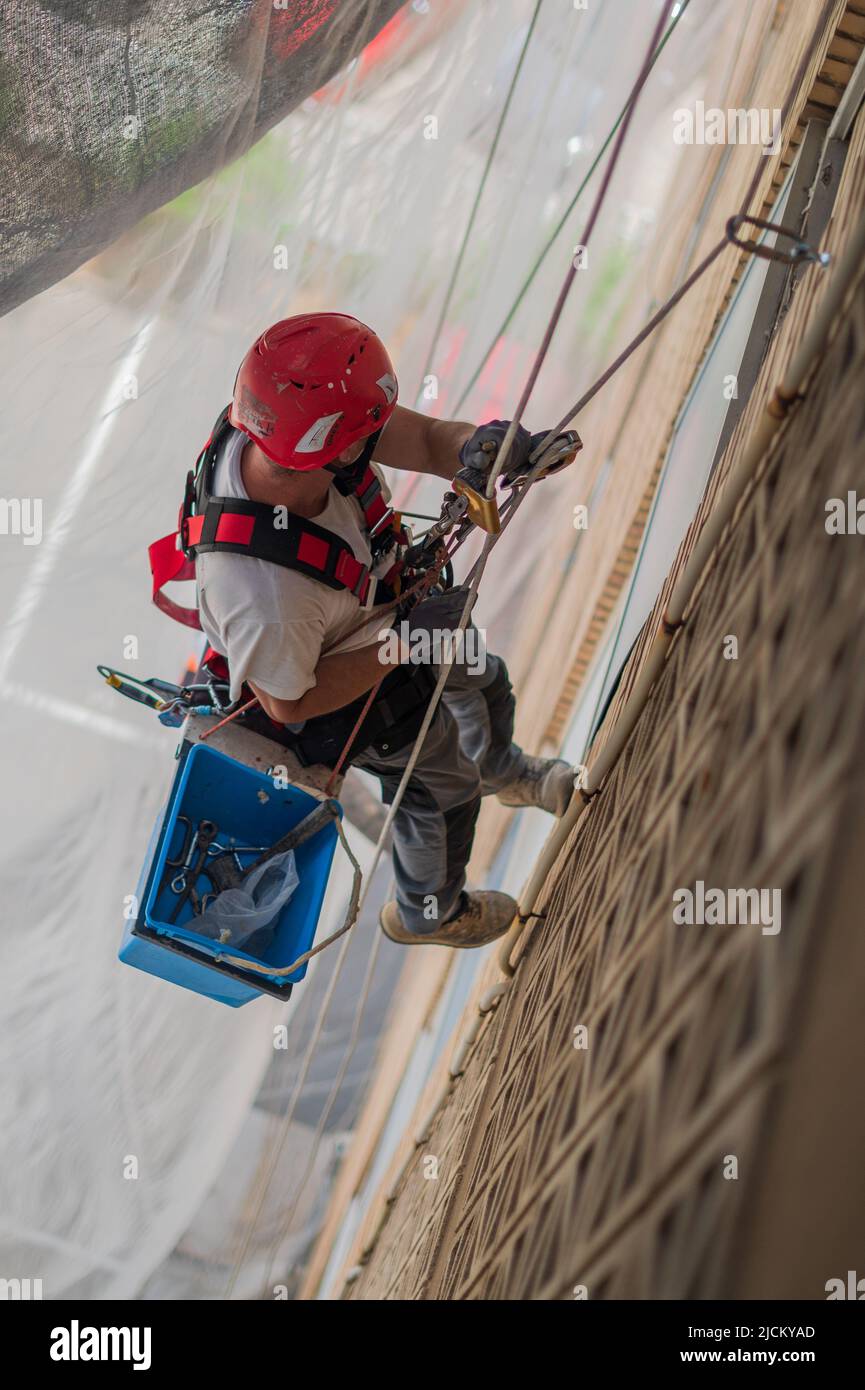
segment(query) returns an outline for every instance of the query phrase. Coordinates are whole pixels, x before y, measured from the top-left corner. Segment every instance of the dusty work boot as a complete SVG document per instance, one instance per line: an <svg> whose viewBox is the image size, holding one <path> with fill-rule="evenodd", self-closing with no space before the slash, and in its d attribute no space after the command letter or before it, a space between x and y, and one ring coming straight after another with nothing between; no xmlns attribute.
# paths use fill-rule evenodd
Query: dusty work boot
<svg viewBox="0 0 865 1390"><path fill-rule="evenodd" d="M576 771L569 763L560 759L549 759L526 755L522 775L500 789L497 794L499 801L508 807L537 807L557 817L564 816L573 793Z"/></svg>
<svg viewBox="0 0 865 1390"><path fill-rule="evenodd" d="M509 895L496 891L480 891L471 893L463 892L455 913L433 932L421 934L409 932L404 926L396 901L388 901L380 913L380 924L385 935L397 944L435 944L458 948L473 948L488 944L506 933L516 914L519 905Z"/></svg>

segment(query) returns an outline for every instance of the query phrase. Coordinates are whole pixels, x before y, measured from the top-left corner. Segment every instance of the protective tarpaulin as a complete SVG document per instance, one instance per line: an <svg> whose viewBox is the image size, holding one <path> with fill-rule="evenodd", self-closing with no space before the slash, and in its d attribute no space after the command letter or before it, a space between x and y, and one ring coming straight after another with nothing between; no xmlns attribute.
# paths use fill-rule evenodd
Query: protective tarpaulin
<svg viewBox="0 0 865 1390"><path fill-rule="evenodd" d="M2 453L6 525L0 537L0 689L4 783L2 842L3 923L0 992L5 1059L0 1093L2 1270L9 1276L43 1278L45 1298L134 1296L182 1239L235 1147L264 1074L282 1098L292 1090L314 1015L301 985L288 1005L292 1046L275 1055L272 1031L281 1007L265 999L234 1012L116 963L123 916L174 767L175 733L98 682L96 663L177 680L195 649L195 638L151 608L145 546L174 525L185 475L230 393L238 361L262 327L292 312L338 308L371 323L390 347L406 406L477 421L511 413L582 227L598 173L572 213L567 209L618 115L657 17L655 2L618 0L581 9L526 0L420 0L403 8L356 62L344 62L337 14L303 45L334 76L234 162L133 224L120 193L106 203L111 246L64 280L18 306L0 322L5 392ZM592 243L603 274L576 285L526 417L533 431L553 422L645 316L653 294L646 233L705 155L671 144L672 109L697 97L722 106L725 89L700 80L733 60L747 0L693 1L657 63ZM543 568L546 527L569 523L575 483L566 473L539 486L495 552L476 616L505 656L518 623L532 623L531 577ZM189 78L227 149L234 110L251 131L279 18L264 6L210 6L205 15L247 17L241 68L246 86L231 106L213 17ZM79 150L54 110L57 216L44 222L45 245L58 245L80 214ZM211 1266L174 1265L172 1296L219 1297L235 1257L235 1236L200 1233L187 1248L206 1249ZM16 40L45 50L58 22L80 8L53 4L16 12ZM221 1232L237 1232L225 1200L249 1212L267 1157L253 1174L234 1166L220 1182ZM418 511L439 512L442 482L391 478ZM353 1022L349 1007L324 1036L335 1076ZM187 8L163 6L184 53L194 52ZM318 1069L302 1117L313 1128L331 1080ZM378 991L362 1025L367 1042L381 1026L387 991ZM345 901L345 877L336 882L320 931L336 924ZM506 326L504 321L539 256L542 265ZM266 1248L288 1232L260 1229L251 1248ZM379 968L395 972L400 948L385 946ZM85 56L64 50L66 68L87 73ZM348 13L384 16L385 6L340 6ZM317 961L316 990L332 968L328 952ZM159 79L173 91L179 79L163 59ZM487 163L512 84L514 88L488 173ZM21 242L17 274L35 253ZM130 29L118 26L119 67Z"/></svg>

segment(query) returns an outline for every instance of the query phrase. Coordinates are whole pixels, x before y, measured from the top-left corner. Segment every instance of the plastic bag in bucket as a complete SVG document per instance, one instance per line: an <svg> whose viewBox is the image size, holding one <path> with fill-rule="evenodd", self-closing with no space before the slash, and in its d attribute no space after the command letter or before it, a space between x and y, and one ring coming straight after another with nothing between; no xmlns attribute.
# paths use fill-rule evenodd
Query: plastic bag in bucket
<svg viewBox="0 0 865 1390"><path fill-rule="evenodd" d="M294 850L288 850L254 869L244 881L242 887L224 889L201 915L187 925L198 934L260 958L273 941L277 919L298 886L299 878L296 868Z"/></svg>

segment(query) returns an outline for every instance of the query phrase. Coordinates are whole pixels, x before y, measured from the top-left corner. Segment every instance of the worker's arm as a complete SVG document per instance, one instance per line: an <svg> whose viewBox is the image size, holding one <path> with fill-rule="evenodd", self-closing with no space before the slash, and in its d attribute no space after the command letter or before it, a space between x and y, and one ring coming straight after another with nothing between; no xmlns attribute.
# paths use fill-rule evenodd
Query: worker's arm
<svg viewBox="0 0 865 1390"><path fill-rule="evenodd" d="M254 680L247 681L267 714L278 723L294 724L341 708L369 691L377 682L398 661L388 661L385 649L378 642L353 651L324 656L319 661L315 669L316 684L295 701L275 698L257 686Z"/></svg>
<svg viewBox="0 0 865 1390"><path fill-rule="evenodd" d="M267 693L251 678L246 678L266 713L279 723L292 724L339 709L368 692L392 667L409 658L409 647L414 661L422 658L414 649L416 638L455 631L467 608L467 617L477 597L465 586L457 586L443 593L436 593L421 600L400 624L399 640L395 643L384 640L397 635L392 627L379 634L380 641L353 651L321 656L314 670L316 684L296 700L280 699Z"/></svg>
<svg viewBox="0 0 865 1390"><path fill-rule="evenodd" d="M461 466L459 455L460 448L476 430L473 424L459 421L437 420L398 405L384 428L375 450L376 461L394 469L432 475L452 480Z"/></svg>

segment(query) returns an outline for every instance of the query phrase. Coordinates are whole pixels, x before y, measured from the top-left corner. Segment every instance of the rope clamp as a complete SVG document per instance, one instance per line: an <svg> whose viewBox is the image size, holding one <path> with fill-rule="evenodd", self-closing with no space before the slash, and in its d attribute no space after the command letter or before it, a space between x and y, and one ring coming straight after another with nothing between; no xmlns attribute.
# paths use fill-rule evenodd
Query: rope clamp
<svg viewBox="0 0 865 1390"><path fill-rule="evenodd" d="M829 253L819 251L804 240L793 229L759 218L740 214L730 218L726 225L726 237L731 244L760 258L790 265L805 263L815 263L825 268L831 260ZM746 224L756 229L789 239L791 245L788 251L775 246L768 246L755 240L742 238L737 235L741 227Z"/></svg>
<svg viewBox="0 0 865 1390"><path fill-rule="evenodd" d="M453 491L461 498L465 500L467 518L474 525L488 534L495 535L501 531L501 522L496 498L485 496L483 475L478 474L476 470L462 469L455 477L452 484Z"/></svg>

